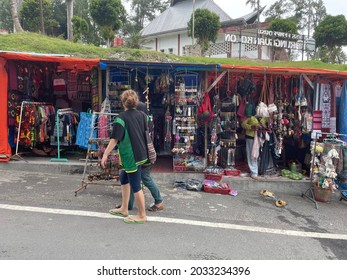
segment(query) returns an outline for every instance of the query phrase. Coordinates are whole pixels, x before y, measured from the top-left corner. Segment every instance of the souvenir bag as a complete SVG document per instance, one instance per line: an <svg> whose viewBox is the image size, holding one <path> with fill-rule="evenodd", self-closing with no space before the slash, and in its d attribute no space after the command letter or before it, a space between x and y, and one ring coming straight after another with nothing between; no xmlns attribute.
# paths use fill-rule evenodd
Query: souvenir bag
<svg viewBox="0 0 347 280"><path fill-rule="evenodd" d="M256 115L260 117L269 117L268 107L266 103L267 103L268 88L268 84L266 75L264 75L264 79L261 94L259 99L259 103L256 109Z"/></svg>
<svg viewBox="0 0 347 280"><path fill-rule="evenodd" d="M198 109L198 121L202 123L209 122L214 116L214 114L212 110L209 94L208 92L205 92L202 102L199 108Z"/></svg>
<svg viewBox="0 0 347 280"><path fill-rule="evenodd" d="M246 96L244 96L241 101L237 111L237 116L240 117L241 121L245 121L243 120L247 119L246 112Z"/></svg>
<svg viewBox="0 0 347 280"><path fill-rule="evenodd" d="M255 106L253 102L253 101L251 94L248 98L248 99L245 110L246 114L246 116L254 116L255 114L255 110L256 110Z"/></svg>
<svg viewBox="0 0 347 280"><path fill-rule="evenodd" d="M150 134L147 121L147 116L143 112L145 124L146 125L145 132L145 137L147 148L148 158L151 164L154 164L156 160L157 156L156 151L153 144L152 139L150 135Z"/></svg>
<svg viewBox="0 0 347 280"><path fill-rule="evenodd" d="M269 89L268 104L268 113L271 114L272 114L278 110L277 107L278 106L274 103L275 95L273 81L272 75L271 77Z"/></svg>
<svg viewBox="0 0 347 280"><path fill-rule="evenodd" d="M252 76L250 75L240 83L239 92L242 96L245 96L251 93L256 87L253 81L252 80Z"/></svg>

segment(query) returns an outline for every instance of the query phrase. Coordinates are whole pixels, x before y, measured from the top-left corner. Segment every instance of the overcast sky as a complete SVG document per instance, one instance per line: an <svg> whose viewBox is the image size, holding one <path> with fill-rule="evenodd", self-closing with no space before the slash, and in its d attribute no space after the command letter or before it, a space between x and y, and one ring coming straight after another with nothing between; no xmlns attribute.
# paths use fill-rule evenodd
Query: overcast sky
<svg viewBox="0 0 347 280"><path fill-rule="evenodd" d="M251 6L245 4L247 0L213 0L219 6L232 18L237 18L252 12ZM347 17L347 0L323 0L328 14L334 16L338 15L343 14ZM267 7L266 9L276 2L276 0L260 0L260 5L262 6L266 5ZM265 20L262 17L261 20Z"/></svg>

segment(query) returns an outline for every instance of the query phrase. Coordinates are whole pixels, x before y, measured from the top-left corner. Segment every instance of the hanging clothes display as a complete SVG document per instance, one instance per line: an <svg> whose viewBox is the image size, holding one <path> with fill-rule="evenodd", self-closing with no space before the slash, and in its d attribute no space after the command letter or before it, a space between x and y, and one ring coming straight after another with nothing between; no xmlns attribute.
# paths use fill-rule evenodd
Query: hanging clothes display
<svg viewBox="0 0 347 280"><path fill-rule="evenodd" d="M57 113L59 115L55 117L56 121L54 123L53 135L50 138L50 144L54 146L58 143L57 139L58 133L57 129L59 129L59 142L61 146L71 146L75 144L76 142L77 129L79 121L78 120L78 114L77 114L71 110L65 109L61 113L59 109Z"/></svg>
<svg viewBox="0 0 347 280"><path fill-rule="evenodd" d="M25 147L29 147L33 148L39 143L43 143L49 140L50 134L51 136L53 126L52 121L54 122L55 110L52 105L35 102L23 102L21 106L17 107L17 110L15 126L15 142L17 142L21 145Z"/></svg>

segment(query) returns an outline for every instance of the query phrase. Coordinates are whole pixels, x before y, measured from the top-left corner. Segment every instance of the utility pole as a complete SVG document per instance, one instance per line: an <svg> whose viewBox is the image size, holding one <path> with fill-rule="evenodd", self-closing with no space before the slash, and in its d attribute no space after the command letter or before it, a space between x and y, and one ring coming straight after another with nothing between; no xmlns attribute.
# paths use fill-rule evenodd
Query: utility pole
<svg viewBox="0 0 347 280"><path fill-rule="evenodd" d="M192 22L192 45L196 44L195 43L195 0L193 0L193 12L192 17L193 15Z"/></svg>
<svg viewBox="0 0 347 280"><path fill-rule="evenodd" d="M256 33L257 31L257 35L256 38L257 36L258 52L258 59L262 58L261 57L261 54L262 48L259 44L259 35L260 19L260 0L257 0L257 29Z"/></svg>
<svg viewBox="0 0 347 280"><path fill-rule="evenodd" d="M311 27L311 23L312 7L312 2L311 0L307 1L309 2L308 9L309 9L308 12L308 32L307 39L311 38L310 37ZM310 55L308 51L306 49L307 53L307 60L309 60ZM303 44L305 45L305 43L303 40Z"/></svg>
<svg viewBox="0 0 347 280"><path fill-rule="evenodd" d="M44 36L45 32L44 22L43 11L43 0L39 0L40 10L40 16L41 30L41 34L43 34Z"/></svg>

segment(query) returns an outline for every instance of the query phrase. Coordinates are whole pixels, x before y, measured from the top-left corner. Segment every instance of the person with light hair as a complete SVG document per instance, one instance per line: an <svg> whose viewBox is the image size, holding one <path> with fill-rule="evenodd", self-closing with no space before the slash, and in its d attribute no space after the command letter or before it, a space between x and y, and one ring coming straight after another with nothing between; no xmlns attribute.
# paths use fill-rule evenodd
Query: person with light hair
<svg viewBox="0 0 347 280"><path fill-rule="evenodd" d="M124 222L132 224L144 224L147 220L145 205L145 199L141 184L141 179L142 165L149 162L147 153L147 149L145 137L145 132L147 125L146 115L136 109L139 101L137 93L132 90L126 90L121 94L121 99L124 109L115 119L112 132L109 143L103 155L101 162L101 166L105 169L108 156L113 149L118 145L120 158L123 169L120 174L120 178L122 195L122 203L120 208L113 209L109 210L111 214L124 217ZM128 216L128 207L131 189L133 191L138 212L136 215Z"/></svg>

